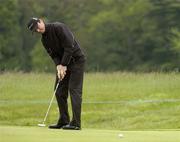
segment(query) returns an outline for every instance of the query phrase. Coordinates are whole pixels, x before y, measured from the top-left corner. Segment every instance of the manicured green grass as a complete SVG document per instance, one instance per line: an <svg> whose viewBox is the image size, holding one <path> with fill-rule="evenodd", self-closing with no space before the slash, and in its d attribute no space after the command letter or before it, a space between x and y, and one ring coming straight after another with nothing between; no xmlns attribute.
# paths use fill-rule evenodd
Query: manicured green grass
<svg viewBox="0 0 180 142"><path fill-rule="evenodd" d="M127 131L107 130L86 129L79 131L56 130L50 130L46 128L30 127L24 127L10 126L12 127L6 126L1 126L0 129L0 141L5 142L176 142L180 141L180 131ZM123 134L123 137L119 137L118 134Z"/></svg>
<svg viewBox="0 0 180 142"><path fill-rule="evenodd" d="M115 73L91 73L85 74L85 78L83 94L82 126L84 128L110 129L127 130L143 130L166 129L178 129L180 126L180 118L179 120L180 112L180 74L176 73L166 73L168 74L160 73L122 73L119 72ZM37 73L31 73L27 74L19 73L6 73L0 75L0 125L36 126L43 119L53 92L54 76L53 74ZM54 123L56 122L58 115L57 105L56 105L55 100L46 124Z"/></svg>

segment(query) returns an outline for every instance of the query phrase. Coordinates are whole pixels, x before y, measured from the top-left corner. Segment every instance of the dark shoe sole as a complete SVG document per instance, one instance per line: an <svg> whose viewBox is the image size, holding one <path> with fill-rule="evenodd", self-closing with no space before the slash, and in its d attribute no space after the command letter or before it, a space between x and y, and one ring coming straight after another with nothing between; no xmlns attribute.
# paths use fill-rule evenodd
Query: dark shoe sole
<svg viewBox="0 0 180 142"><path fill-rule="evenodd" d="M66 124L59 126L51 126L47 127L50 129L62 129L63 127L64 126L68 125Z"/></svg>
<svg viewBox="0 0 180 142"><path fill-rule="evenodd" d="M70 127L65 126L61 128L64 130L81 130L81 128L79 127L74 126L70 126Z"/></svg>

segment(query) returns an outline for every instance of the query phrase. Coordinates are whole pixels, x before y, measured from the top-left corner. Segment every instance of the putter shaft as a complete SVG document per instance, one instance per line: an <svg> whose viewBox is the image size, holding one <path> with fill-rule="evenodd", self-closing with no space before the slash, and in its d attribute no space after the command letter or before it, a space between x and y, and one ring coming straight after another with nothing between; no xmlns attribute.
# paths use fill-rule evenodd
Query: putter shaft
<svg viewBox="0 0 180 142"><path fill-rule="evenodd" d="M42 124L46 124L45 123L46 120L50 109L55 96L57 89L59 85L60 81L58 81L58 82L55 89L54 93L49 104L49 106L46 113Z"/></svg>

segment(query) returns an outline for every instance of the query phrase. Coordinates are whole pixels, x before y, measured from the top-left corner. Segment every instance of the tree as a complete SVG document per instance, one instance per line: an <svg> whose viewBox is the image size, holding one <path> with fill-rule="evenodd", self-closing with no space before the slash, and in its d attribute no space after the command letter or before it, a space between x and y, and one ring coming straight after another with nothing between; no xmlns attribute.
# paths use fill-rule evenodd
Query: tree
<svg viewBox="0 0 180 142"><path fill-rule="evenodd" d="M38 16L42 15L43 10L44 10L38 2L38 0L37 1L31 0L18 0L19 10L20 15L19 15L18 19L19 21L19 25L21 28L20 33L19 40L21 51L21 69L25 71L30 71L31 69L31 59L30 55L31 51L34 47L37 42L39 37L35 34L32 37L32 35L27 28L27 22L28 22L30 18L34 17L38 17Z"/></svg>
<svg viewBox="0 0 180 142"><path fill-rule="evenodd" d="M91 18L89 23L90 31L89 31L92 36L94 47L89 47L89 52L93 52L93 50L97 51L91 54L95 54L92 57L92 62L96 62L98 67L104 70L132 70L137 68L146 62L151 58L151 54L154 47L153 43L154 44L158 39L154 37L158 30L157 29L155 21L147 16L153 7L149 1L137 0L133 1L129 0L127 1L111 1L111 3L104 1L105 5L108 4L105 8L96 15Z"/></svg>
<svg viewBox="0 0 180 142"><path fill-rule="evenodd" d="M45 72L43 71L47 72L51 72L55 71L54 66L54 64L51 59L46 52L44 48L43 48L41 43L40 40L39 40L32 51L31 52L30 54L32 63L32 70L36 71Z"/></svg>
<svg viewBox="0 0 180 142"><path fill-rule="evenodd" d="M17 18L19 15L17 0L2 0L0 3L0 16L2 20L1 19L0 26L0 66L0 70L19 70L20 68L19 64L20 62L20 53L21 51L19 41L18 43L20 31L19 22Z"/></svg>

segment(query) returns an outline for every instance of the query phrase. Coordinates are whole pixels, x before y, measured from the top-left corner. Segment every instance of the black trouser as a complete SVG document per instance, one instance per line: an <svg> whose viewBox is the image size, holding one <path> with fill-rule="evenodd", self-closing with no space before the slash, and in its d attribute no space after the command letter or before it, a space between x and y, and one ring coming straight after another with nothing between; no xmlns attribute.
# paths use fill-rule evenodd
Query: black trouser
<svg viewBox="0 0 180 142"><path fill-rule="evenodd" d="M73 117L70 123L70 125L81 127L81 113L82 95L83 81L84 67L85 61L81 61L77 62L72 62L68 65L66 75L65 77L60 83L56 93L56 97L59 109L60 116L59 119L58 123L62 123L65 124L69 123L70 120L68 110L68 101L67 103L68 96L68 92L69 90L71 100ZM55 85L57 84L58 78L56 75L56 81Z"/></svg>

